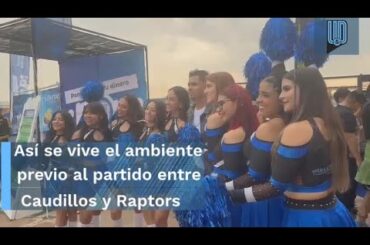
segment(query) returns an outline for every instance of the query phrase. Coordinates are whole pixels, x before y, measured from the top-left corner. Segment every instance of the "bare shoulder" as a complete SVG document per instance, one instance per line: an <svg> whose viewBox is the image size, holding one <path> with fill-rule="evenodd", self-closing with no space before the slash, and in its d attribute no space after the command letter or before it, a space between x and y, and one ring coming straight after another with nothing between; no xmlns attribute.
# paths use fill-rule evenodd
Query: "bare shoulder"
<svg viewBox="0 0 370 245"><path fill-rule="evenodd" d="M231 130L224 134L224 135L223 139L224 143L231 144L239 143L244 141L246 135L244 129L241 127Z"/></svg>
<svg viewBox="0 0 370 245"><path fill-rule="evenodd" d="M98 141L102 141L104 140L104 136L102 132L99 130L95 130L93 134L93 136L94 140Z"/></svg>
<svg viewBox="0 0 370 245"><path fill-rule="evenodd" d="M260 125L256 131L256 134L257 138L266 141L274 141L278 136L285 126L285 125L284 121L280 118L274 118Z"/></svg>
<svg viewBox="0 0 370 245"><path fill-rule="evenodd" d="M207 119L207 123L206 124L208 129L212 129L219 128L224 125L224 121L223 121L218 113L214 113L210 115L209 115Z"/></svg>
<svg viewBox="0 0 370 245"><path fill-rule="evenodd" d="M288 125L283 131L283 133L281 139L281 143L288 146L300 146L308 143L311 139L313 134L313 130L311 126L307 120L304 121L296 122L295 122Z"/></svg>
<svg viewBox="0 0 370 245"><path fill-rule="evenodd" d="M81 135L81 130L80 129L76 131L75 131L72 136L71 139L74 140L80 139Z"/></svg>

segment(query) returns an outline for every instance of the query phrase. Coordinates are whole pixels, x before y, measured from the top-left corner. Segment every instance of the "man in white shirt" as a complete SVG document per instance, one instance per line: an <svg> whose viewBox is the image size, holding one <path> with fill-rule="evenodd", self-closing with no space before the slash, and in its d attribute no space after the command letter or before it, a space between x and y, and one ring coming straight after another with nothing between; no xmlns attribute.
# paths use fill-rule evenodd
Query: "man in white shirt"
<svg viewBox="0 0 370 245"><path fill-rule="evenodd" d="M206 77L208 74L208 72L204 70L194 70L189 72L189 76L188 89L189 95L192 102L192 105L189 110L188 117L188 122L195 126L199 130L201 134L203 134L206 121L206 115L207 111L206 106L206 97L204 91L206 87Z"/></svg>

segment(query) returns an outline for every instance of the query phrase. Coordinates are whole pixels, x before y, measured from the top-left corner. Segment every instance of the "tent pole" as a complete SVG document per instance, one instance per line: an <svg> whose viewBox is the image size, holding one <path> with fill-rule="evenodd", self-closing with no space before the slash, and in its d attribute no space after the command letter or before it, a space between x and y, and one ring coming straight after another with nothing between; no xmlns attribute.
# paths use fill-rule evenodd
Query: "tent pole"
<svg viewBox="0 0 370 245"><path fill-rule="evenodd" d="M9 54L9 75L10 77L9 82L10 80L9 92L10 106L9 104L10 112L10 118L9 125L11 129L10 136L10 141L12 141L12 136L13 132L12 128L13 118L13 95L12 88L13 90L12 81L12 76L11 59L11 54ZM15 139L14 140L15 142Z"/></svg>
<svg viewBox="0 0 370 245"><path fill-rule="evenodd" d="M149 82L149 78L148 63L148 51L146 46L144 47L145 57L145 66L146 72L147 92L148 100L150 99L150 95Z"/></svg>
<svg viewBox="0 0 370 245"><path fill-rule="evenodd" d="M31 48L33 65L34 85L34 89L35 95L37 98L38 94L38 78L37 59L37 54L35 50L35 37L34 22L35 21L31 20L31 31L32 39ZM40 130L40 124L39 115L37 115L36 118L36 141L37 143L41 143ZM45 208L46 214L46 218L49 218L48 212L48 208L46 206ZM46 187L46 182L43 183L44 187L45 189Z"/></svg>
<svg viewBox="0 0 370 245"><path fill-rule="evenodd" d="M34 23L32 20L31 24L32 32L31 30L32 36L32 41L31 48L33 64L34 74L34 88L35 96L38 96L38 79L37 60L37 55L35 49L35 36ZM39 119L39 115L37 115L36 130L36 142L39 143L40 143L40 130Z"/></svg>

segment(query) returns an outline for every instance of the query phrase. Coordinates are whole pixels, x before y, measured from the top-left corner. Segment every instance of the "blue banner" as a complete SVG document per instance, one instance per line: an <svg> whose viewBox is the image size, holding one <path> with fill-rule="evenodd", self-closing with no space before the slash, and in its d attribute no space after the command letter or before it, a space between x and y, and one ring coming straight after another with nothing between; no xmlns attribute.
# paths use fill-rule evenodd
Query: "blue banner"
<svg viewBox="0 0 370 245"><path fill-rule="evenodd" d="M101 102L104 106L109 117L113 114L117 107L119 99L126 94L130 94L138 97L142 102L148 99L147 92L147 83L145 73L145 57L144 48L123 53L105 55L64 60L59 62L60 68L61 99L62 109L68 110L75 119L77 124L81 116L85 103L80 96L80 92L87 81L97 81L102 83L105 87L104 97Z"/></svg>
<svg viewBox="0 0 370 245"><path fill-rule="evenodd" d="M16 135L18 131L19 124L20 122L24 104L28 98L33 96L33 90L34 88L33 79L30 79L30 57L23 56L17 55L10 55L10 70L11 72L10 77L11 89L10 93L11 99L11 120L12 124L11 128L12 130L11 134Z"/></svg>
<svg viewBox="0 0 370 245"><path fill-rule="evenodd" d="M51 120L53 113L61 109L60 96L60 88L58 87L53 87L47 89L40 92L41 100L39 112L40 127L40 131L41 143L44 140L46 133L49 129L49 124Z"/></svg>

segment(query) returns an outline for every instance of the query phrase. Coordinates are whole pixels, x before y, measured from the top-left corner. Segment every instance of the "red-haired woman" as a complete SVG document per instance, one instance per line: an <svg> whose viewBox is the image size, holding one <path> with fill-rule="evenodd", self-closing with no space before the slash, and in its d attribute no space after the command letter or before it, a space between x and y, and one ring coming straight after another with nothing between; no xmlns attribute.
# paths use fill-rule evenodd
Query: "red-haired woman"
<svg viewBox="0 0 370 245"><path fill-rule="evenodd" d="M213 171L222 182L231 181L243 175L247 172L247 158L243 152L243 146L245 142L257 128L259 124L258 121L256 108L252 105L252 101L248 93L243 88L236 84L234 84L227 87L218 97L218 106L217 111L223 121L227 122L229 126L228 131L224 134L220 144L220 148L223 156L223 164L216 166ZM245 225L244 224L241 219L243 212L250 212L249 209L254 207L250 205L236 205L232 203L227 198L229 211L231 212L231 226L236 227Z"/></svg>

